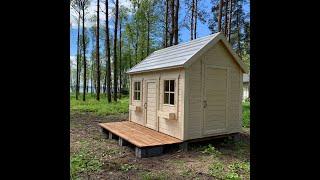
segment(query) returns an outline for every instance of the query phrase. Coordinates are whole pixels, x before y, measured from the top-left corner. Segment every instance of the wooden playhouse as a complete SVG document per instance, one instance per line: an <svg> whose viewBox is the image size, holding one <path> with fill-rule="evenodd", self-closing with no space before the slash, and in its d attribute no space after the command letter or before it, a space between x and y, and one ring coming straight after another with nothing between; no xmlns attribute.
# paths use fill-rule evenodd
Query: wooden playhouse
<svg viewBox="0 0 320 180"><path fill-rule="evenodd" d="M154 52L129 70L130 82L129 121L114 123L108 123L100 124L103 130L110 134L109 138L113 135L119 136L119 144L123 145L124 141L136 145L136 155L140 157L156 154L162 152L162 145L186 142L196 139L221 135L225 135L242 132L242 75L247 72L247 69L233 50L222 33L215 33L215 34L159 50Z"/></svg>

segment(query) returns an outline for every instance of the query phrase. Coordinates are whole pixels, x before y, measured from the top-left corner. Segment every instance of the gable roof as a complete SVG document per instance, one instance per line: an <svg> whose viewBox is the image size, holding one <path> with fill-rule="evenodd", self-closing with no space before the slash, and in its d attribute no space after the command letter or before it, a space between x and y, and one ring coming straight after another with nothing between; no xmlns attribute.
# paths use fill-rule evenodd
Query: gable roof
<svg viewBox="0 0 320 180"><path fill-rule="evenodd" d="M172 46L162 49L156 51L152 53L142 61L126 72L130 74L163 69L169 69L173 68L182 67L186 68L190 66L193 62L205 52L214 45L221 40L227 49L234 58L234 59L240 67L242 71L246 73L247 69L235 52L234 52L224 36L222 32L219 32L214 34L196 39L191 41Z"/></svg>

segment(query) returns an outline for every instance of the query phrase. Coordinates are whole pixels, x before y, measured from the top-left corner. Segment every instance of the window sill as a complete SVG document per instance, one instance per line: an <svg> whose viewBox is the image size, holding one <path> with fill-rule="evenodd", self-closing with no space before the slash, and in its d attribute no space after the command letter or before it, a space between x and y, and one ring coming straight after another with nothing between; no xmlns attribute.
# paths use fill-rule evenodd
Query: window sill
<svg viewBox="0 0 320 180"><path fill-rule="evenodd" d="M169 104L162 104L163 106L174 107L175 107L175 105Z"/></svg>

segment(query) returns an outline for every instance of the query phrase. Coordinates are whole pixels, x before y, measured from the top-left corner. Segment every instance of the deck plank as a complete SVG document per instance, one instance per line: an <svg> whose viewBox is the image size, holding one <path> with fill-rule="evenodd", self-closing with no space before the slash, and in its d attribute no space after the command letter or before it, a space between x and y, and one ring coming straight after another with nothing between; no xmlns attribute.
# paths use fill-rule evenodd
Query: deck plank
<svg viewBox="0 0 320 180"><path fill-rule="evenodd" d="M141 148L143 147L147 147L163 145L170 144L181 143L182 141L178 139L173 137L148 128L133 122L127 121L123 121L119 122L101 123L99 125L103 128L107 130L133 144Z"/></svg>

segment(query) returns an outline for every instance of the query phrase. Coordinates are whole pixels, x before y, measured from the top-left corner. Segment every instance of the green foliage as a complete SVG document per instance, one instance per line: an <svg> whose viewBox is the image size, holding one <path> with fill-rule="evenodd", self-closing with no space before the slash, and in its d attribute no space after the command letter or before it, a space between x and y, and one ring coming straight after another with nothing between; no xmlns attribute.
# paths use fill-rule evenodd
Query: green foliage
<svg viewBox="0 0 320 180"><path fill-rule="evenodd" d="M214 147L210 144L207 146L205 146L203 151L202 152L202 153L212 155L217 157L217 156L221 155L221 152L220 152Z"/></svg>
<svg viewBox="0 0 320 180"><path fill-rule="evenodd" d="M232 172L237 173L249 173L250 171L250 166L249 162L236 162L228 166L228 167Z"/></svg>
<svg viewBox="0 0 320 180"><path fill-rule="evenodd" d="M94 96L92 96L88 95L86 101L78 100L75 99L75 94L71 94L70 99L71 99L70 103L70 107L71 111L86 112L91 112L96 114L97 115L114 115L128 112L129 101L128 97L123 97L117 102L108 103L105 97L106 96L101 96L101 97L100 101L97 101Z"/></svg>
<svg viewBox="0 0 320 180"><path fill-rule="evenodd" d="M230 172L226 174L224 178L224 179L229 180L241 180L241 178L237 173L233 172Z"/></svg>
<svg viewBox="0 0 320 180"><path fill-rule="evenodd" d="M240 174L249 174L250 172L250 166L248 162L236 162L231 164L226 167L225 166L225 165L220 162L213 162L209 167L209 174L214 177L218 179L234 180L238 180L243 179L242 175Z"/></svg>
<svg viewBox="0 0 320 180"><path fill-rule="evenodd" d="M218 162L216 162L212 163L209 167L209 174L214 177L219 179L223 179L224 175L224 167L222 163Z"/></svg>
<svg viewBox="0 0 320 180"><path fill-rule="evenodd" d="M83 150L79 152L74 154L70 157L70 171L71 179L74 179L78 177L80 175L78 174L85 173L96 172L100 170L101 170L102 164L96 157L92 157L86 150Z"/></svg>
<svg viewBox="0 0 320 180"><path fill-rule="evenodd" d="M120 166L120 170L124 172L127 172L132 169L136 169L137 168L133 165L128 164L124 164Z"/></svg>
<svg viewBox="0 0 320 180"><path fill-rule="evenodd" d="M243 120L243 127L245 127L249 128L250 126L250 102L243 102L242 107L243 114L242 112Z"/></svg>

